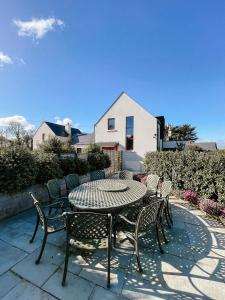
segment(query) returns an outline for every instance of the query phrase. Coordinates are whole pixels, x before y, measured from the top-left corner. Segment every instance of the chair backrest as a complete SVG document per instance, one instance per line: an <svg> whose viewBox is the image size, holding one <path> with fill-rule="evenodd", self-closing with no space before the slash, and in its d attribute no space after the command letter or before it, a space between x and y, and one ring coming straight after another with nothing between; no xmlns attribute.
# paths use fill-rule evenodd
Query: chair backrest
<svg viewBox="0 0 225 300"><path fill-rule="evenodd" d="M45 214L43 210L40 202L35 195L31 192L29 192L29 193L33 200L34 204L35 207L41 224L44 228L47 228L47 222Z"/></svg>
<svg viewBox="0 0 225 300"><path fill-rule="evenodd" d="M112 218L111 214L105 214L85 212L70 212L62 214L66 217L67 238L88 239L100 239L105 238L111 236L112 226Z"/></svg>
<svg viewBox="0 0 225 300"><path fill-rule="evenodd" d="M133 180L133 172L132 172L128 170L123 170L119 172L119 177L120 179L129 180Z"/></svg>
<svg viewBox="0 0 225 300"><path fill-rule="evenodd" d="M62 197L61 196L61 191L60 186L57 179L52 179L47 182L46 187L47 187L50 199L54 199Z"/></svg>
<svg viewBox="0 0 225 300"><path fill-rule="evenodd" d="M147 176L146 182L147 190L151 192L156 193L157 191L158 186L160 178L158 175L154 174L151 174Z"/></svg>
<svg viewBox="0 0 225 300"><path fill-rule="evenodd" d="M76 174L68 174L65 178L65 180L68 193L69 192L75 188L80 185L80 183L79 176Z"/></svg>
<svg viewBox="0 0 225 300"><path fill-rule="evenodd" d="M103 179L105 179L105 172L102 170L96 170L98 171L93 171L90 173L90 177L91 181Z"/></svg>
<svg viewBox="0 0 225 300"><path fill-rule="evenodd" d="M164 201L162 200L157 200L146 206L141 209L138 216L135 231L137 235L139 232L143 232L147 230L150 225L151 224L157 221L157 217L158 219L161 215L162 210L164 205Z"/></svg>
<svg viewBox="0 0 225 300"><path fill-rule="evenodd" d="M168 197L171 192L172 188L172 182L168 180L164 180L166 181L163 181L161 188L161 197L165 198Z"/></svg>

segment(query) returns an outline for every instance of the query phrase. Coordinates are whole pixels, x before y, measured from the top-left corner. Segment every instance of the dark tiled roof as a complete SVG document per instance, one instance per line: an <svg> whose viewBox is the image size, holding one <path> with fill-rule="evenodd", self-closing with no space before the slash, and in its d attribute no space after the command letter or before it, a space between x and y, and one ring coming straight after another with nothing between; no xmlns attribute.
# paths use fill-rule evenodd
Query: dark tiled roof
<svg viewBox="0 0 225 300"><path fill-rule="evenodd" d="M92 144L95 142L94 133L90 133L92 134L78 134L73 137L73 144L87 145Z"/></svg>
<svg viewBox="0 0 225 300"><path fill-rule="evenodd" d="M194 144L196 145L204 150L209 151L213 151L217 150L217 144L214 142L198 142Z"/></svg>
<svg viewBox="0 0 225 300"><path fill-rule="evenodd" d="M45 122L53 132L54 132L56 136L67 137L68 137L68 133L65 130L65 126L54 123L49 122ZM71 135L73 136L79 134L81 134L81 131L80 130L75 128L71 128Z"/></svg>

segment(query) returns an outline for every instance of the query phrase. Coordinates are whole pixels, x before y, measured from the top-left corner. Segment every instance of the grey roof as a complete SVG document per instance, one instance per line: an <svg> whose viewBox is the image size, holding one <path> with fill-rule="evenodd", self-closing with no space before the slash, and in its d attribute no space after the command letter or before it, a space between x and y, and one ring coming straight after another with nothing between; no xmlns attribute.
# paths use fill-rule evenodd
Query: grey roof
<svg viewBox="0 0 225 300"><path fill-rule="evenodd" d="M78 134L74 136L73 137L73 144L80 145L86 145L93 144L95 141L95 137L94 133L87 134L87 133L85 134Z"/></svg>
<svg viewBox="0 0 225 300"><path fill-rule="evenodd" d="M65 127L64 125L60 125L55 123L47 122L45 122L49 127L55 134L56 136L67 137L69 136L67 132L65 131ZM73 136L79 134L81 134L81 131L80 130L75 128L71 128L71 135Z"/></svg>
<svg viewBox="0 0 225 300"><path fill-rule="evenodd" d="M217 144L214 142L198 142L194 144L196 145L204 150L209 151L213 151L217 150Z"/></svg>

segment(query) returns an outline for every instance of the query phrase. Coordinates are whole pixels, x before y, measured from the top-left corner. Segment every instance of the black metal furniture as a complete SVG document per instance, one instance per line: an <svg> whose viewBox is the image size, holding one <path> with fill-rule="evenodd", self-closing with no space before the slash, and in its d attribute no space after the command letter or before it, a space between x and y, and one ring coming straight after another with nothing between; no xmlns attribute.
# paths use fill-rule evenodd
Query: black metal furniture
<svg viewBox="0 0 225 300"><path fill-rule="evenodd" d="M108 238L108 245L107 249L108 255L108 270L107 287L110 288L110 269L111 247L112 225L112 218L111 214L105 214L85 212L69 212L63 214L66 220L66 228L67 232L66 245L66 252L62 284L64 287L67 273L69 254L69 250L72 243L74 246L74 241L81 239L99 239Z"/></svg>
<svg viewBox="0 0 225 300"><path fill-rule="evenodd" d="M57 212L60 208L61 210L61 212L70 207L72 210L72 207L69 202L68 199L68 197L65 197L61 195L61 190L60 185L57 179L52 179L47 182L46 186L49 194L50 204L54 204L49 207L49 216L51 213L52 209L56 209ZM55 204L53 203L56 202Z"/></svg>
<svg viewBox="0 0 225 300"><path fill-rule="evenodd" d="M92 171L90 174L90 180L92 181L96 180L105 179L105 172L102 170L98 170L96 171Z"/></svg>
<svg viewBox="0 0 225 300"><path fill-rule="evenodd" d="M80 180L78 174L74 174L76 173L72 174L68 174L65 178L66 186L68 195L74 188L75 188L80 185Z"/></svg>
<svg viewBox="0 0 225 300"><path fill-rule="evenodd" d="M123 215L118 215L118 220L115 226L115 231L120 230L124 232L128 239L134 243L137 262L139 271L143 272L140 261L139 250L138 241L139 243L139 238L147 234L151 230L151 226L154 226L156 230L158 244L161 253L165 253L162 248L160 239L159 234L159 230L160 228L165 242L167 242L164 231L161 221L161 216L164 204L164 200L156 200L149 205L141 207L139 211L137 209L137 214L136 221L132 221Z"/></svg>
<svg viewBox="0 0 225 300"><path fill-rule="evenodd" d="M119 171L119 179L132 180L133 180L133 172L128 170L121 170L123 171Z"/></svg>
<svg viewBox="0 0 225 300"><path fill-rule="evenodd" d="M35 208L36 206L37 215L37 219L35 229L32 237L29 243L33 243L35 237L40 223L43 230L44 234L44 235L40 252L38 257L35 262L37 264L39 263L43 253L47 239L48 234L51 234L62 230L65 229L65 221L62 215L56 215L53 217L46 217L46 216L44 212L44 208L51 208L51 206L55 206L57 203L55 203L43 206L39 201L34 195L34 194L30 192L30 194L34 202Z"/></svg>
<svg viewBox="0 0 225 300"><path fill-rule="evenodd" d="M171 228L171 225L173 225L172 215L170 206L169 201L169 196L171 192L172 188L172 182L168 180L164 180L161 187L160 198L161 199L163 199L165 203L164 209L164 213L168 227Z"/></svg>
<svg viewBox="0 0 225 300"><path fill-rule="evenodd" d="M106 179L102 180L93 181L82 184L73 190L71 192L68 197L71 204L76 208L80 210L86 211L105 212L110 212L117 211L125 207L135 203L142 199L146 193L147 189L145 185L139 182L131 180Z"/></svg>

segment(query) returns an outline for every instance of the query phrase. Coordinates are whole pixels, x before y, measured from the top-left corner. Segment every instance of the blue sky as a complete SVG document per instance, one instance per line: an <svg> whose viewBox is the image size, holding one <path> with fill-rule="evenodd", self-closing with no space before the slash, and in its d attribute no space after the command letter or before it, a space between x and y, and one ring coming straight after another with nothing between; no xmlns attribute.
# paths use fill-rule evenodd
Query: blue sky
<svg viewBox="0 0 225 300"><path fill-rule="evenodd" d="M4 123L7 117L23 116L28 124L33 124L37 127L43 120L54 121L57 116L61 120L68 117L84 131L91 131L95 122L123 90L155 115L165 115L166 121L176 124L189 123L197 127L199 139L225 141L225 0L219 0L104 0L100 1L70 0L59 1L51 0L0 0L0 122Z"/></svg>

